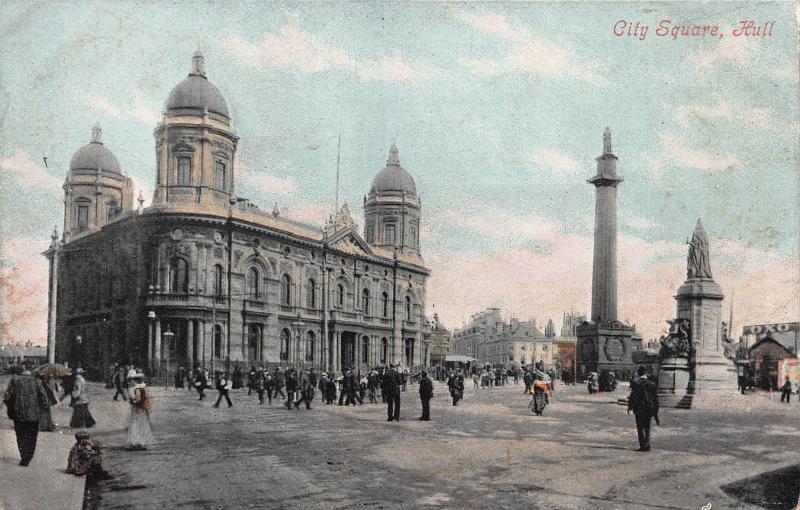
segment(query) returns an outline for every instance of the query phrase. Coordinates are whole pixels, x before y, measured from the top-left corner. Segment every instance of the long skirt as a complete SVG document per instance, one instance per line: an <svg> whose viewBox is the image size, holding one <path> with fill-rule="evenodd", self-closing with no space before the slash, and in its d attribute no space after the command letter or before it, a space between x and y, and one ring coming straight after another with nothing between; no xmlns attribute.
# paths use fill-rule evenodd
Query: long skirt
<svg viewBox="0 0 800 510"><path fill-rule="evenodd" d="M145 448L149 445L153 444L154 440L150 421L149 412L143 409L133 407L128 420L127 435L126 441L129 448Z"/></svg>
<svg viewBox="0 0 800 510"><path fill-rule="evenodd" d="M46 408L42 409L39 421L39 431L55 431L55 425L52 419L51 411L49 406Z"/></svg>
<svg viewBox="0 0 800 510"><path fill-rule="evenodd" d="M73 406L73 412L70 424L70 428L90 428L94 426L96 422L89 411L88 402L83 404L77 404Z"/></svg>

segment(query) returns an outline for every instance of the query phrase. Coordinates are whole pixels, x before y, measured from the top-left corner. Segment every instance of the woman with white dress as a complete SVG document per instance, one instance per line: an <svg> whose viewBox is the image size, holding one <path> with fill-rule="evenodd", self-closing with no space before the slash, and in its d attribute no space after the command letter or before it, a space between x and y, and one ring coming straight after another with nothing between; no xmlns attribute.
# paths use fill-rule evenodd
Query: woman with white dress
<svg viewBox="0 0 800 510"><path fill-rule="evenodd" d="M83 369L79 368L75 372L71 396L71 407L73 407L73 412L70 424L70 428L90 428L94 426L96 422L89 411L89 402L87 396L87 384L85 379L82 374L84 373Z"/></svg>
<svg viewBox="0 0 800 510"><path fill-rule="evenodd" d="M140 372L136 372L132 378L134 384L133 395L130 401L131 405L131 411L128 422L127 433L127 444L129 449L140 450L144 450L154 442L151 425L150 414L152 403L150 395L146 388L144 381L144 374Z"/></svg>

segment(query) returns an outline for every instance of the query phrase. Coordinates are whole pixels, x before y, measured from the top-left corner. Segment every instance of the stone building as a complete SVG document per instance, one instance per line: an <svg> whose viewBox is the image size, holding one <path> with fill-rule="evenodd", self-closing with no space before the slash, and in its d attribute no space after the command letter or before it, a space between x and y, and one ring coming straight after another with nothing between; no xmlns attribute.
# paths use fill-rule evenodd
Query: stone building
<svg viewBox="0 0 800 510"><path fill-rule="evenodd" d="M453 353L452 337L451 333L440 320L439 316L435 313L428 329L430 350L430 364L433 366L441 366L445 360L447 356Z"/></svg>
<svg viewBox="0 0 800 510"><path fill-rule="evenodd" d="M528 364L538 361L549 363L553 343L536 326L535 318L523 322L513 317L508 323L501 318L500 308L489 308L473 315L467 325L453 333L453 339L455 354L474 357L482 364L503 366L510 362L518 362L522 364Z"/></svg>
<svg viewBox="0 0 800 510"><path fill-rule="evenodd" d="M365 234L360 233L346 205L333 214L323 229L286 218L277 211L266 212L235 193L237 141L225 97L207 78L203 56L198 51L192 59L192 72L169 93L162 119L155 129L155 189L151 206L134 208L132 182L102 139L99 125L92 130L92 142L75 152L64 187L64 230L60 241L55 233L47 256L50 262L50 316L48 341L51 357L97 371L115 362L130 362L156 370L196 364L214 368L236 364L290 364L332 370L399 362L407 366L427 364L429 349L424 337L426 285L429 272L420 253L419 234L421 204L414 181L400 163L398 149L392 145L386 166L377 174L364 200Z"/></svg>

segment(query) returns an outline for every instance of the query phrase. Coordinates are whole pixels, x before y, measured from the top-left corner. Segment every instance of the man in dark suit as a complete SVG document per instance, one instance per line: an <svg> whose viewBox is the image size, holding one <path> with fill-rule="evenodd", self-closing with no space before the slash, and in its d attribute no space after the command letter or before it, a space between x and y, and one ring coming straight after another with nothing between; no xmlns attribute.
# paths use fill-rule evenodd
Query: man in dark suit
<svg viewBox="0 0 800 510"><path fill-rule="evenodd" d="M17 443L21 458L19 466L28 466L35 452L39 428L39 421L44 409L48 409L49 403L48 398L41 381L31 376L30 370L26 367L22 374L15 377L10 381L4 396L3 401L7 408L8 417L13 420Z"/></svg>
<svg viewBox="0 0 800 510"><path fill-rule="evenodd" d="M433 396L433 385L431 380L428 376L426 371L421 371L421 378L419 382L419 391L422 407L422 416L418 419L421 421L430 421L430 401Z"/></svg>
<svg viewBox="0 0 800 510"><path fill-rule="evenodd" d="M400 394L401 380L396 365L392 365L390 370L386 371L383 377L381 385L382 393L386 398L388 415L387 421L400 421Z"/></svg>
<svg viewBox="0 0 800 510"><path fill-rule="evenodd" d="M638 379L631 382L631 393L629 397L628 414L633 410L635 417L640 448L637 451L645 452L650 450L650 431L651 419L655 418L657 425L659 421L658 415L659 407L656 383L649 380L645 366L639 366L638 371Z"/></svg>

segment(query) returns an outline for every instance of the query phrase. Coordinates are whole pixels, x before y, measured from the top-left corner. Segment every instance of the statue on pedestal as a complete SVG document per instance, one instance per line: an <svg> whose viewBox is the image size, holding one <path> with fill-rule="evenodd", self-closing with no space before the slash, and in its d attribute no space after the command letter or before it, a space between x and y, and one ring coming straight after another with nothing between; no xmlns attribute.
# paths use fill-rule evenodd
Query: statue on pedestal
<svg viewBox="0 0 800 510"><path fill-rule="evenodd" d="M690 335L690 320L681 318L667 321L670 325L669 332L660 339L661 346L659 354L662 359L668 358L681 357L688 358L691 350Z"/></svg>
<svg viewBox="0 0 800 510"><path fill-rule="evenodd" d="M702 278L712 278L709 259L709 251L708 240L704 231L701 220L699 218L691 240L688 244L690 245L687 261L687 279Z"/></svg>

